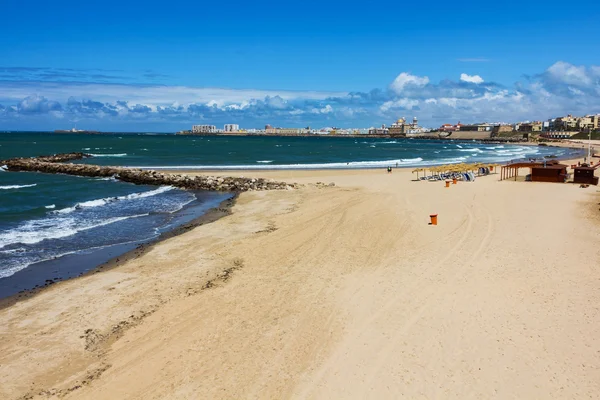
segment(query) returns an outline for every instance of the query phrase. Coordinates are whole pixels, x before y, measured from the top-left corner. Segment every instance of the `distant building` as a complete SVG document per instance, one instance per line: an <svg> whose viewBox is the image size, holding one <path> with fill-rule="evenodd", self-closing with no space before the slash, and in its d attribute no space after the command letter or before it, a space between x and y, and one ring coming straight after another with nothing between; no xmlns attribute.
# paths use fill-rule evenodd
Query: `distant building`
<svg viewBox="0 0 600 400"><path fill-rule="evenodd" d="M597 130L600 128L600 114L594 115L587 115L583 117L576 117L570 114L564 117L558 117L544 122L542 130L547 132L562 131L574 131L587 132Z"/></svg>
<svg viewBox="0 0 600 400"><path fill-rule="evenodd" d="M388 129L384 123L381 127L382 128L375 128L373 127L368 130L368 134L373 135L387 135L388 133Z"/></svg>
<svg viewBox="0 0 600 400"><path fill-rule="evenodd" d="M192 129L192 133L199 134L206 134L217 133L217 129L216 126L212 125L193 125Z"/></svg>
<svg viewBox="0 0 600 400"><path fill-rule="evenodd" d="M266 125L265 128L265 133L267 134L278 135L294 135L305 134L310 132L309 128L283 128L279 127L275 128L270 125Z"/></svg>
<svg viewBox="0 0 600 400"><path fill-rule="evenodd" d="M388 130L388 134L392 136L405 136L410 133L419 133L425 131L420 127L418 125L418 121L417 117L413 117L412 123L408 123L405 118L401 118L391 125Z"/></svg>
<svg viewBox="0 0 600 400"><path fill-rule="evenodd" d="M564 131L568 131L575 130L577 127L577 118L572 116L571 114L570 114L565 117L560 117L555 119L555 130Z"/></svg>
<svg viewBox="0 0 600 400"><path fill-rule="evenodd" d="M469 131L486 132L490 132L493 130L493 126L489 124L483 123L481 124L461 125L459 129L461 131Z"/></svg>
<svg viewBox="0 0 600 400"><path fill-rule="evenodd" d="M551 139L568 139L578 133L577 131L552 131L548 132L545 132L540 135L541 137Z"/></svg>
<svg viewBox="0 0 600 400"><path fill-rule="evenodd" d="M225 124L224 127L224 132L237 132L240 130L238 124Z"/></svg>
<svg viewBox="0 0 600 400"><path fill-rule="evenodd" d="M543 126L542 122L536 121L532 122L523 123L519 124L518 131L521 132L541 132L543 127Z"/></svg>
<svg viewBox="0 0 600 400"><path fill-rule="evenodd" d="M459 131L462 125L459 120L459 122L455 125L449 124L443 124L438 130L441 132L452 132Z"/></svg>
<svg viewBox="0 0 600 400"><path fill-rule="evenodd" d="M497 135L501 133L505 133L512 132L513 130L513 126L511 125L505 124L502 124L498 125L494 125L492 132L495 135Z"/></svg>
<svg viewBox="0 0 600 400"><path fill-rule="evenodd" d="M598 119L599 115L585 115L587 116L583 117L577 119L576 128L581 131L585 131L588 132L591 130L596 130L598 127Z"/></svg>

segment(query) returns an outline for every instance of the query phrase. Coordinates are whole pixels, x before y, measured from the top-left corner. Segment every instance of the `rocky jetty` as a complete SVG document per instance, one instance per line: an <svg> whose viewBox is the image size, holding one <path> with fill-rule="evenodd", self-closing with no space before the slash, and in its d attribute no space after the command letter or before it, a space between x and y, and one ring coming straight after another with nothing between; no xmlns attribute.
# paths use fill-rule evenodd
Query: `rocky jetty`
<svg viewBox="0 0 600 400"><path fill-rule="evenodd" d="M69 153L56 155L25 158L16 158L0 161L2 168L8 171L21 171L64 174L91 177L111 177L126 182L143 185L167 185L190 190L203 190L237 192L269 190L286 190L295 189L298 185L264 179L236 177L202 176L191 176L183 174L176 174L164 173L153 170L147 170L113 166L103 166L83 164L64 163L70 161L86 158L92 156L82 153Z"/></svg>

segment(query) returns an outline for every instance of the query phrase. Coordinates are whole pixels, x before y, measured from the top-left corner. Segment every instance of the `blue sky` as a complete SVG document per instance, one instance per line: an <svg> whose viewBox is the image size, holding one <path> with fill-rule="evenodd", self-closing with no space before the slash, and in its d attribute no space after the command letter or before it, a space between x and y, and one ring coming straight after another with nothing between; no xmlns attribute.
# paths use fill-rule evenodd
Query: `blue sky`
<svg viewBox="0 0 600 400"><path fill-rule="evenodd" d="M391 122L401 116L417 116L427 126L437 126L443 122L512 121L524 119L543 119L566 113L600 113L600 8L592 1L576 0L569 2L530 0L495 2L468 1L378 2L318 1L288 2L134 2L105 0L101 2L63 1L56 2L3 0L0 49L0 130L68 128L75 124L88 129L172 131L189 128L192 123L237 123L246 127L260 127L267 123L283 126L316 126L367 127Z"/></svg>

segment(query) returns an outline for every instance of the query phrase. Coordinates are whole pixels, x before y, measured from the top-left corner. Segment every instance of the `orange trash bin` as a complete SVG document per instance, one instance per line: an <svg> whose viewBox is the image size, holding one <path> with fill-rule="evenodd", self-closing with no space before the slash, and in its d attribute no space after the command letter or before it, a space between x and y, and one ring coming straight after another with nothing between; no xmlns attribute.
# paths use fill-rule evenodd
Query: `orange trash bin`
<svg viewBox="0 0 600 400"><path fill-rule="evenodd" d="M454 178L453 177L452 182L455 186L457 184L457 180L458 179Z"/></svg>
<svg viewBox="0 0 600 400"><path fill-rule="evenodd" d="M450 185L450 181L445 181L445 186L447 189Z"/></svg>
<svg viewBox="0 0 600 400"><path fill-rule="evenodd" d="M431 225L437 225L437 219L438 215L436 214L432 214L431 216L430 214Z"/></svg>

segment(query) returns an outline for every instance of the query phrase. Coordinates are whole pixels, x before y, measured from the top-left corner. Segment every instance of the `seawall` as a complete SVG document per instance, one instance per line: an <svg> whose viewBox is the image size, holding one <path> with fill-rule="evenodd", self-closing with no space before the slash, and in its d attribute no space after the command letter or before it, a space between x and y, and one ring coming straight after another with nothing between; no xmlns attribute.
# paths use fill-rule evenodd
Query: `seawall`
<svg viewBox="0 0 600 400"><path fill-rule="evenodd" d="M114 166L102 166L86 164L74 164L65 162L93 157L84 153L66 153L54 155L25 158L16 158L0 161L0 165L7 171L21 171L62 174L91 177L113 177L121 181L142 185L168 185L183 189L237 192L271 190L288 190L297 188L297 184L291 184L259 178L202 176L190 176L182 174L175 174L163 173L153 170L147 170Z"/></svg>

